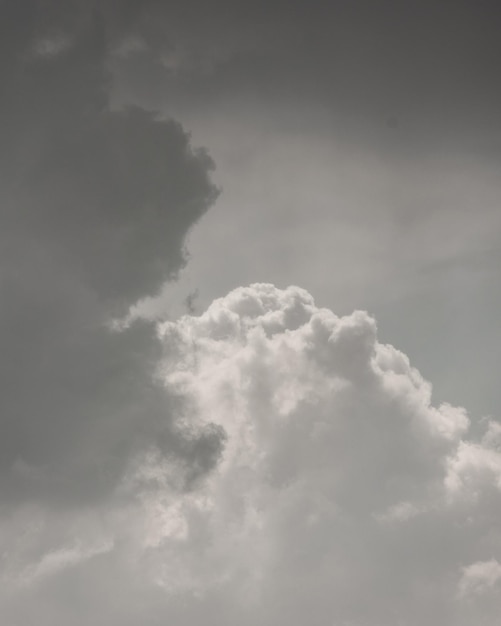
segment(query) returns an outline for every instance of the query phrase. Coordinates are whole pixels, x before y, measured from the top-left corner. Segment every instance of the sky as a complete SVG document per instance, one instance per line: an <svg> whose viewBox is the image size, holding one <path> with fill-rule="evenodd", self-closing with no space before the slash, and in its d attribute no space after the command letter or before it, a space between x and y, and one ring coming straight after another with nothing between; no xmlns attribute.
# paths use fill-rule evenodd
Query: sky
<svg viewBox="0 0 501 626"><path fill-rule="evenodd" d="M274 626L496 626L501 606L501 403L498 380L501 237L501 92L498 79L500 11L494 2L437 1L229 2L140 0L2 0L0 24L0 294L0 621L7 626L161 625Z"/></svg>

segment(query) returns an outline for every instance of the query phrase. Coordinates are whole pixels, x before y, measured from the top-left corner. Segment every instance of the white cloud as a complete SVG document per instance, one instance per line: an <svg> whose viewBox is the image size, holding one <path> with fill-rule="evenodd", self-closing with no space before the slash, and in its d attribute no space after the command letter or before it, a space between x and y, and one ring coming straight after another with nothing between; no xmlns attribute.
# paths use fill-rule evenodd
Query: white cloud
<svg viewBox="0 0 501 626"><path fill-rule="evenodd" d="M157 374L177 411L175 424L187 449L177 454L162 450L159 442L136 454L109 500L85 513L77 509L62 518L56 511L47 512L6 557L13 577L31 571L31 584L7 597L10 614L27 623L36 614L40 625L78 625L106 619L106 623L130 626L136 623L219 624L291 624L379 626L469 626L473 623L495 626L497 618L492 602L499 584L501 494L499 487L499 426L491 421L480 441L468 436L469 420L462 408L431 404L431 387L400 351L378 342L375 320L361 310L343 318L316 306L310 294L294 286L283 290L267 284L254 284L213 302L205 313L158 325L158 333L164 352ZM23 594L31 594L31 613L24 613ZM3 534L10 537L19 524L13 523ZM93 556L97 545L109 549ZM74 607L86 606L83 614Z"/></svg>
<svg viewBox="0 0 501 626"><path fill-rule="evenodd" d="M19 578L19 583L23 585L31 585L39 580L49 576L55 575L65 569L82 563L94 556L105 553L112 549L113 544L109 542L102 542L104 543L84 548L78 545L62 547L43 555L39 560L25 569L21 574Z"/></svg>
<svg viewBox="0 0 501 626"><path fill-rule="evenodd" d="M462 575L459 585L461 595L476 594L481 594L489 591L493 591L496 586L501 582L501 565L497 560L493 559L489 561L480 561L463 568Z"/></svg>
<svg viewBox="0 0 501 626"><path fill-rule="evenodd" d="M232 596L255 598L251 614L258 621L281 623L289 618L298 624L315 605L319 615L313 623L342 623L343 619L369 626L382 623L462 623L455 610L457 580L468 575L461 562L500 550L495 538L501 503L499 483L501 456L492 444L498 427L492 422L483 441L468 441L469 420L464 409L445 404L435 408L431 402L431 387L396 348L377 342L375 321L361 310L341 319L326 309L318 309L309 294L295 286L282 291L268 284L255 284L215 301L201 317L187 316L160 326L166 354L163 373L169 387L185 400L186 419L220 425L227 433L227 443L218 469L209 479L204 491L213 506L205 521L213 557L228 574ZM211 579L198 583L211 588Z"/></svg>

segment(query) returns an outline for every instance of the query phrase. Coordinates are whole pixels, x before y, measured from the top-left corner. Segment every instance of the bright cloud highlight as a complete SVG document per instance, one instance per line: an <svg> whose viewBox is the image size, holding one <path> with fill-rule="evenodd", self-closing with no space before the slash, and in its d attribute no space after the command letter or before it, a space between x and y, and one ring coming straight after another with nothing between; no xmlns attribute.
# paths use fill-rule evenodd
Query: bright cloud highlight
<svg viewBox="0 0 501 626"><path fill-rule="evenodd" d="M470 421L464 409L447 404L433 406L431 386L396 347L379 343L375 320L362 310L343 317L316 306L312 297L299 287L279 289L269 284L253 284L217 300L200 316L189 315L158 325L160 353L154 384L163 387L170 403L170 435L177 438L175 449L145 432L146 445L129 460L108 501L58 515L57 511L31 512L32 524L23 510L4 525L5 537L24 527L13 554L5 551L11 579L24 582L4 593L8 616L29 623L36 607L40 625L106 623L118 625L177 623L186 626L202 622L220 626L241 625L423 626L495 626L499 616L501 541L501 455L498 422L489 421L479 439L470 434ZM32 594L29 613L22 603L23 594Z"/></svg>

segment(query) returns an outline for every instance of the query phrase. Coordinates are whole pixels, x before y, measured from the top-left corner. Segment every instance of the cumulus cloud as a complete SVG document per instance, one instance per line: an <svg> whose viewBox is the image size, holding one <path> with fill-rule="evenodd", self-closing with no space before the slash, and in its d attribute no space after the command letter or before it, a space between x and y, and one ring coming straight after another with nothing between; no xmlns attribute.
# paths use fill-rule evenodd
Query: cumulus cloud
<svg viewBox="0 0 501 626"><path fill-rule="evenodd" d="M40 624L84 624L106 615L107 623L175 623L246 624L321 624L466 626L473 623L495 626L499 581L500 538L498 519L501 512L499 427L489 422L480 440L469 434L470 421L462 407L432 405L431 386L396 347L378 343L375 319L361 311L342 317L316 306L310 294L295 286L282 290L268 284L253 284L217 300L200 316L190 315L158 325L157 338L161 350L151 374L172 402L179 442L176 455L162 448L160 436L129 456L106 503L60 516L33 508L31 526L20 513L24 529L14 550L6 553L11 579L26 582L3 591L9 614L33 620L35 605ZM36 598L29 610L21 599ZM4 520L5 537L12 532Z"/></svg>
<svg viewBox="0 0 501 626"><path fill-rule="evenodd" d="M184 398L190 419L220 425L228 437L222 458L206 489L215 510L207 519L212 545L225 553L223 561L233 594L239 593L253 605L251 622L280 623L286 620L320 623L393 624L463 624L456 592L470 587L470 579L488 586L497 580L492 558L499 554L500 456L495 444L498 424L490 423L482 441L468 439L469 420L463 409L446 404L436 407L431 403L431 386L396 348L378 343L374 319L361 311L339 318L330 311L316 307L310 295L299 288L280 289L258 283L214 302L203 315L164 324L160 330L166 349L164 373L168 385ZM234 528L236 549L227 546ZM221 529L228 528L221 542Z"/></svg>

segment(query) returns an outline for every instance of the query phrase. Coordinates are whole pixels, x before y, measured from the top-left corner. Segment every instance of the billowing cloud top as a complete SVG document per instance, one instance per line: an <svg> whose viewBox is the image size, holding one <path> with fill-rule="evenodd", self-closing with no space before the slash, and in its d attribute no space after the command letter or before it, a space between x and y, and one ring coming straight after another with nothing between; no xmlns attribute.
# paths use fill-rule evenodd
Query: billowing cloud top
<svg viewBox="0 0 501 626"><path fill-rule="evenodd" d="M36 613L40 624L86 624L104 619L111 624L160 623L261 624L319 624L374 626L389 624L446 626L495 625L501 584L499 517L501 510L501 430L496 422L487 422L480 438L469 437L469 420L462 408L431 404L431 387L395 347L378 343L374 319L361 310L342 318L316 306L310 294L294 286L281 290L269 284L254 284L213 302L205 313L158 325L158 340L164 356L158 356L155 379L166 391L174 409L177 449L164 448L160 435L130 456L106 502L58 516L51 510L21 507L3 526L5 536L16 542L4 559L7 567L3 594L7 613L28 622ZM30 471L20 462L15 469L20 475ZM22 604L28 593L31 609Z"/></svg>
<svg viewBox="0 0 501 626"><path fill-rule="evenodd" d="M205 488L211 509L205 513L215 570L224 578L228 596L252 605L250 623L379 624L464 624L493 622L488 607L501 592L498 520L501 482L500 428L491 422L481 443L465 439L470 422L462 408L431 405L431 387L397 349L377 342L375 321L361 310L340 319L329 310L317 308L309 294L298 288L279 289L267 284L255 284L215 301L203 315L162 325L162 336L167 348L166 381L186 399L187 419L218 424L228 436L221 462ZM203 567L186 575L192 584L213 586L214 577L204 581Z"/></svg>

